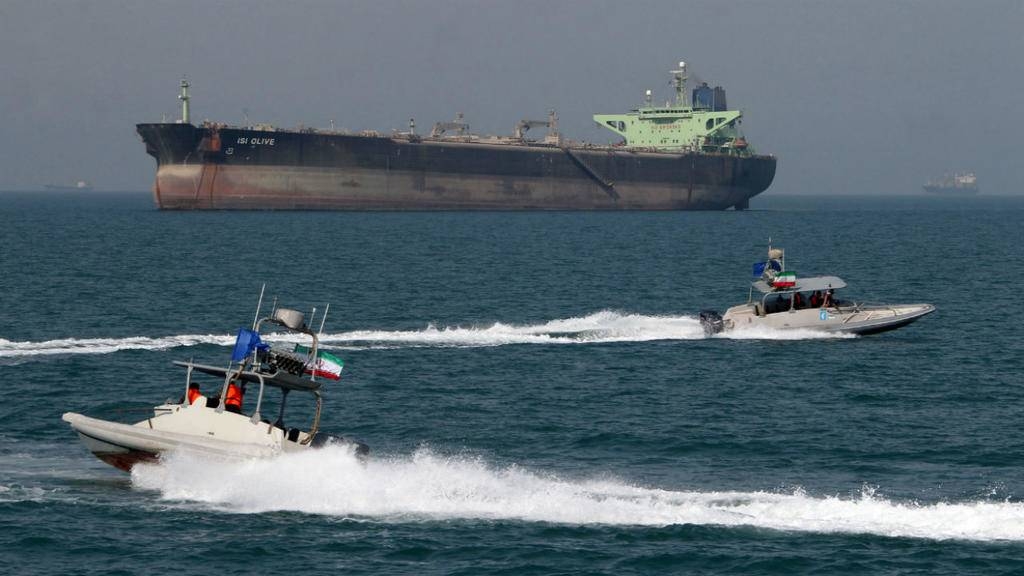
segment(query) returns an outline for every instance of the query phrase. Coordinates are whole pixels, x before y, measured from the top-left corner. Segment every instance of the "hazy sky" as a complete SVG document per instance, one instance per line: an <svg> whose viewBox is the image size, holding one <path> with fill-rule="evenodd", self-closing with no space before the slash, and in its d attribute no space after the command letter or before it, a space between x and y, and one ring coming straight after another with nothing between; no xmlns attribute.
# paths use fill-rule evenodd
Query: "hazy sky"
<svg viewBox="0 0 1024 576"><path fill-rule="evenodd" d="M185 73L193 84L193 121L268 122L284 127L305 126L379 130L404 129L412 116L421 131L461 110L475 133L509 134L520 118L543 118L548 107L558 110L561 131L568 137L608 143L616 138L593 124L591 114L624 112L637 106L648 87L659 101L670 97L669 72L681 58L700 79L726 87L730 107L745 111L743 130L757 150L780 158L772 193L917 193L924 180L950 170L974 170L985 193L1024 194L1024 168L1018 143L1024 132L1024 0L914 1L545 0L319 1L91 1L0 0L0 107L4 120L0 154L0 189L31 189L85 179L100 189L149 190L156 168L133 129L135 123L179 117L178 82Z"/></svg>

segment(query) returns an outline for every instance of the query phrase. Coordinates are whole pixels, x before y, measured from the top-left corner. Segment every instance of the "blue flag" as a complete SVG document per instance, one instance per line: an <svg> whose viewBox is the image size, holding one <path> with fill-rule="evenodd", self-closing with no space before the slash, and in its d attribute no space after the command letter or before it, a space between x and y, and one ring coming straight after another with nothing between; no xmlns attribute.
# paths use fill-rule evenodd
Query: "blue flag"
<svg viewBox="0 0 1024 576"><path fill-rule="evenodd" d="M244 328L240 328L238 334L231 358L233 362L240 362L248 356L258 347L263 346L258 332Z"/></svg>
<svg viewBox="0 0 1024 576"><path fill-rule="evenodd" d="M765 272L767 268L779 273L782 269L781 263L778 260L772 259L765 262L754 263L752 269L753 277L760 278Z"/></svg>

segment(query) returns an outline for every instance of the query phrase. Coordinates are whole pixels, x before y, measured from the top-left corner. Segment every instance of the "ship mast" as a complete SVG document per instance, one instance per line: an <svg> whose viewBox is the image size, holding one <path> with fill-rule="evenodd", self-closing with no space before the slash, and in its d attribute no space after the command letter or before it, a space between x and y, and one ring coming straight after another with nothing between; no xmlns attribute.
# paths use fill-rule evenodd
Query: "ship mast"
<svg viewBox="0 0 1024 576"><path fill-rule="evenodd" d="M177 98L182 101L182 112L181 123L186 124L190 123L189 106L189 100L190 98L188 92L190 85L186 78L183 77L181 81L181 93Z"/></svg>
<svg viewBox="0 0 1024 576"><path fill-rule="evenodd" d="M673 77L673 84L675 88L677 96L676 99L676 105L680 107L684 107L688 106L688 102L685 91L685 83L687 79L686 72L686 63L683 61L679 61L679 69L670 71Z"/></svg>

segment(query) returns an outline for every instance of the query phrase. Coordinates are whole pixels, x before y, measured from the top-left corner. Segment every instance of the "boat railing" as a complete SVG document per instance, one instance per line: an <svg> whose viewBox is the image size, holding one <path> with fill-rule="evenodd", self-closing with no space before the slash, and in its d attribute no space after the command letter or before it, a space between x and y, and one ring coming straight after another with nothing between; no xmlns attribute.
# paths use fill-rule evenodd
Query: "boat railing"
<svg viewBox="0 0 1024 576"><path fill-rule="evenodd" d="M258 371L248 370L245 369L246 364L242 363L237 370L226 370L224 374L224 381L221 389L219 402L216 409L217 413L225 412L228 387L233 384L237 386L243 385L239 383L246 381L243 377L255 378L260 384L257 399L256 407L250 419L254 424L260 422L260 411L266 383L264 374ZM193 366L190 364L188 368L190 374Z"/></svg>
<svg viewBox="0 0 1024 576"><path fill-rule="evenodd" d="M262 419L263 400L267 386L282 388L282 397L278 419L269 425L284 429L282 422L285 410L287 396L291 390L298 390L312 394L316 403L312 424L303 443L307 444L312 441L319 429L323 404L321 392L315 387L295 386L287 380L282 381L280 371L268 372L260 368L252 369L228 369L204 365L198 365L190 362L175 362L175 364L187 368L186 399L188 387L194 370L213 375L223 375L224 380L220 392L220 399L215 409L219 413L225 412L225 405L227 386L233 382L237 384L246 383L259 383L260 387L258 392L255 410L249 418L253 424L259 423Z"/></svg>
<svg viewBox="0 0 1024 576"><path fill-rule="evenodd" d="M260 423L261 417L260 410L261 410L265 387L265 383L264 376L258 372L247 371L246 373L251 375L257 378L260 385L257 398L256 406L249 420L254 424ZM223 409L223 398L221 404L218 408L221 412Z"/></svg>

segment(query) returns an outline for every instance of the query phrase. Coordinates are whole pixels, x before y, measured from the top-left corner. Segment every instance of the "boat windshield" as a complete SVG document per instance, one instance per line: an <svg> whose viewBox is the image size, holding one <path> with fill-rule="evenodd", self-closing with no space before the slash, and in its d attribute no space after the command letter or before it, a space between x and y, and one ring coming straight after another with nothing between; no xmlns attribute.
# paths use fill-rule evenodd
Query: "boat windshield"
<svg viewBox="0 0 1024 576"><path fill-rule="evenodd" d="M818 283L805 283L790 289L783 289L764 294L761 299L761 309L765 315L793 310L827 308L842 306L843 302L836 296L835 289L828 284L823 285Z"/></svg>

